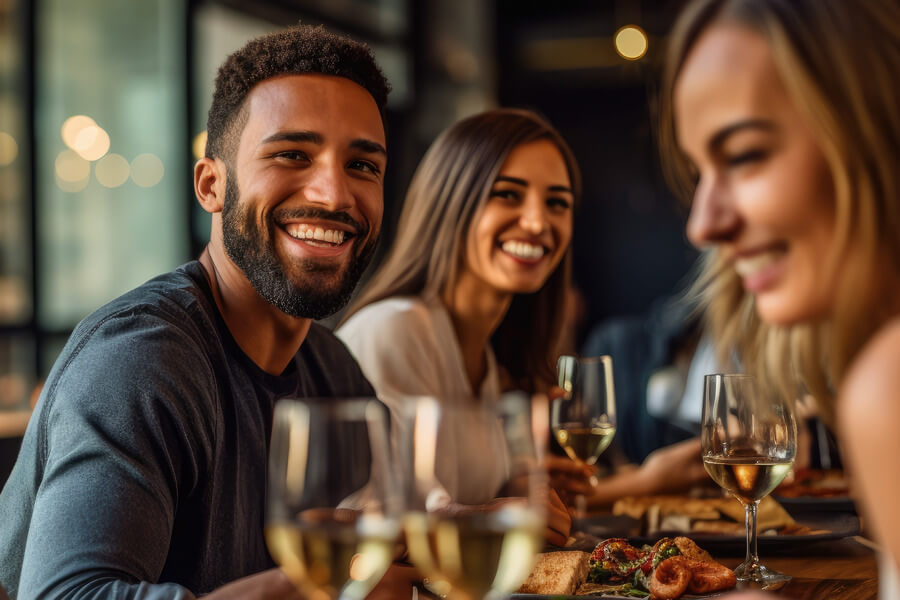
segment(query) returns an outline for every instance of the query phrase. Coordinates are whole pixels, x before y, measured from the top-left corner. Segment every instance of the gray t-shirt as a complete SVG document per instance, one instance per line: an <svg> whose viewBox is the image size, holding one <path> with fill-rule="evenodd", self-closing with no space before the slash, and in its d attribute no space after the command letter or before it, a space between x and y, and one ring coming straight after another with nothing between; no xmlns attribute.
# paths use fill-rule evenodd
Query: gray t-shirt
<svg viewBox="0 0 900 600"><path fill-rule="evenodd" d="M87 598L187 598L206 593L228 582L273 567L263 537L267 455L274 401L293 394L309 397L374 396L373 390L342 343L323 327L313 324L293 363L278 377L264 372L243 353L230 334L215 305L202 267L196 260L148 282L104 306L79 324L51 370L25 436L18 460L0 496L0 582L14 599L70 597Z"/></svg>

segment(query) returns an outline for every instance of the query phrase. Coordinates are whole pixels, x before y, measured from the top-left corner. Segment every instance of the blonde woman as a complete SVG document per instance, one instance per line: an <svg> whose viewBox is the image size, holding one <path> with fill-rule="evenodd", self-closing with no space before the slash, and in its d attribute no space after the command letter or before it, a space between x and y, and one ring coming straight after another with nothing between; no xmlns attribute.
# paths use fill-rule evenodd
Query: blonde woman
<svg viewBox="0 0 900 600"><path fill-rule="evenodd" d="M672 31L663 86L661 135L674 180L692 199L687 234L696 245L709 249L703 292L710 327L722 349L737 348L746 368L761 374L783 393L812 392L834 419L859 495L858 500L883 548L881 576L882 598L898 598L896 576L900 554L900 513L896 508L900 481L888 475L900 470L900 368L900 116L900 3L890 0L699 0L689 5Z"/></svg>

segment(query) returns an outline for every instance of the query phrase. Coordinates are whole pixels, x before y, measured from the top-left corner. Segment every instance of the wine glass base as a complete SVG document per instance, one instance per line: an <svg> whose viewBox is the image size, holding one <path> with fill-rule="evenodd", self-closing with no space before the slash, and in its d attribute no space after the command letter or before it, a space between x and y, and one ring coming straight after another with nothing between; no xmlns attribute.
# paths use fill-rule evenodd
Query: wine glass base
<svg viewBox="0 0 900 600"><path fill-rule="evenodd" d="M758 564L754 565L748 565L744 563L734 569L737 581L737 587L740 589L756 589L770 591L777 591L791 581L792 577L777 571Z"/></svg>

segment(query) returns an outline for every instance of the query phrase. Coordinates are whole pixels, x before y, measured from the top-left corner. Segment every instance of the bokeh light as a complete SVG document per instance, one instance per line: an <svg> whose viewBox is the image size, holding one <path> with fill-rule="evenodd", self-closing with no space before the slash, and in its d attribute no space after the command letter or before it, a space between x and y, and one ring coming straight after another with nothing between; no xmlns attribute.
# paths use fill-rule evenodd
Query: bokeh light
<svg viewBox="0 0 900 600"><path fill-rule="evenodd" d="M162 180L164 173L164 167L162 161L156 156L152 154L146 153L137 156L131 163L131 178L138 186L151 188Z"/></svg>
<svg viewBox="0 0 900 600"><path fill-rule="evenodd" d="M95 127L96 123L93 119L85 115L75 115L66 119L61 128L61 136L65 144L71 149L75 149L76 140L81 132L88 127Z"/></svg>
<svg viewBox="0 0 900 600"><path fill-rule="evenodd" d="M110 153L98 161L95 166L94 174L100 184L109 188L114 188L123 185L129 178L131 169L127 160L121 155L114 153Z"/></svg>
<svg viewBox="0 0 900 600"><path fill-rule="evenodd" d="M106 131L98 126L94 125L83 128L78 134L72 147L82 158L91 161L96 161L102 157L109 151L110 145L110 138Z"/></svg>
<svg viewBox="0 0 900 600"><path fill-rule="evenodd" d="M67 183L73 183L85 181L90 177L90 163L75 152L71 150L65 150L60 152L55 161L55 173L58 180Z"/></svg>
<svg viewBox="0 0 900 600"><path fill-rule="evenodd" d="M18 154L18 146L13 136L5 132L0 131L0 166L7 166L13 163Z"/></svg>
<svg viewBox="0 0 900 600"><path fill-rule="evenodd" d="M648 38L644 31L639 27L635 25L626 25L618 30L614 38L616 50L622 57L628 60L637 60L641 58L646 54L648 47Z"/></svg>
<svg viewBox="0 0 900 600"><path fill-rule="evenodd" d="M195 159L198 160L204 157L205 155L206 146L208 134L206 130L205 130L196 135L192 143L192 151Z"/></svg>

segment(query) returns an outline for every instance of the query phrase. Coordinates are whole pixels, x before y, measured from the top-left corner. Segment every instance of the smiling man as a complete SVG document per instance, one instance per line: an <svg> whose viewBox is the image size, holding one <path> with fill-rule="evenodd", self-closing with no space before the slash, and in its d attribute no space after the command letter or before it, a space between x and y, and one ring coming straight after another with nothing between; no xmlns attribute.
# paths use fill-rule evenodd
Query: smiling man
<svg viewBox="0 0 900 600"><path fill-rule="evenodd" d="M386 159L383 111L389 87L367 47L319 28L297 27L254 40L228 58L220 70L209 115L207 155L195 165L195 196L213 216L210 243L199 258L118 298L85 319L74 332L48 378L15 467L0 498L0 582L12 598L189 598L205 593L210 598L293 598L297 593L269 557L263 536L267 453L275 400L287 396L372 396L374 392L343 345L324 328L312 322L343 307L373 253L382 217Z"/></svg>

